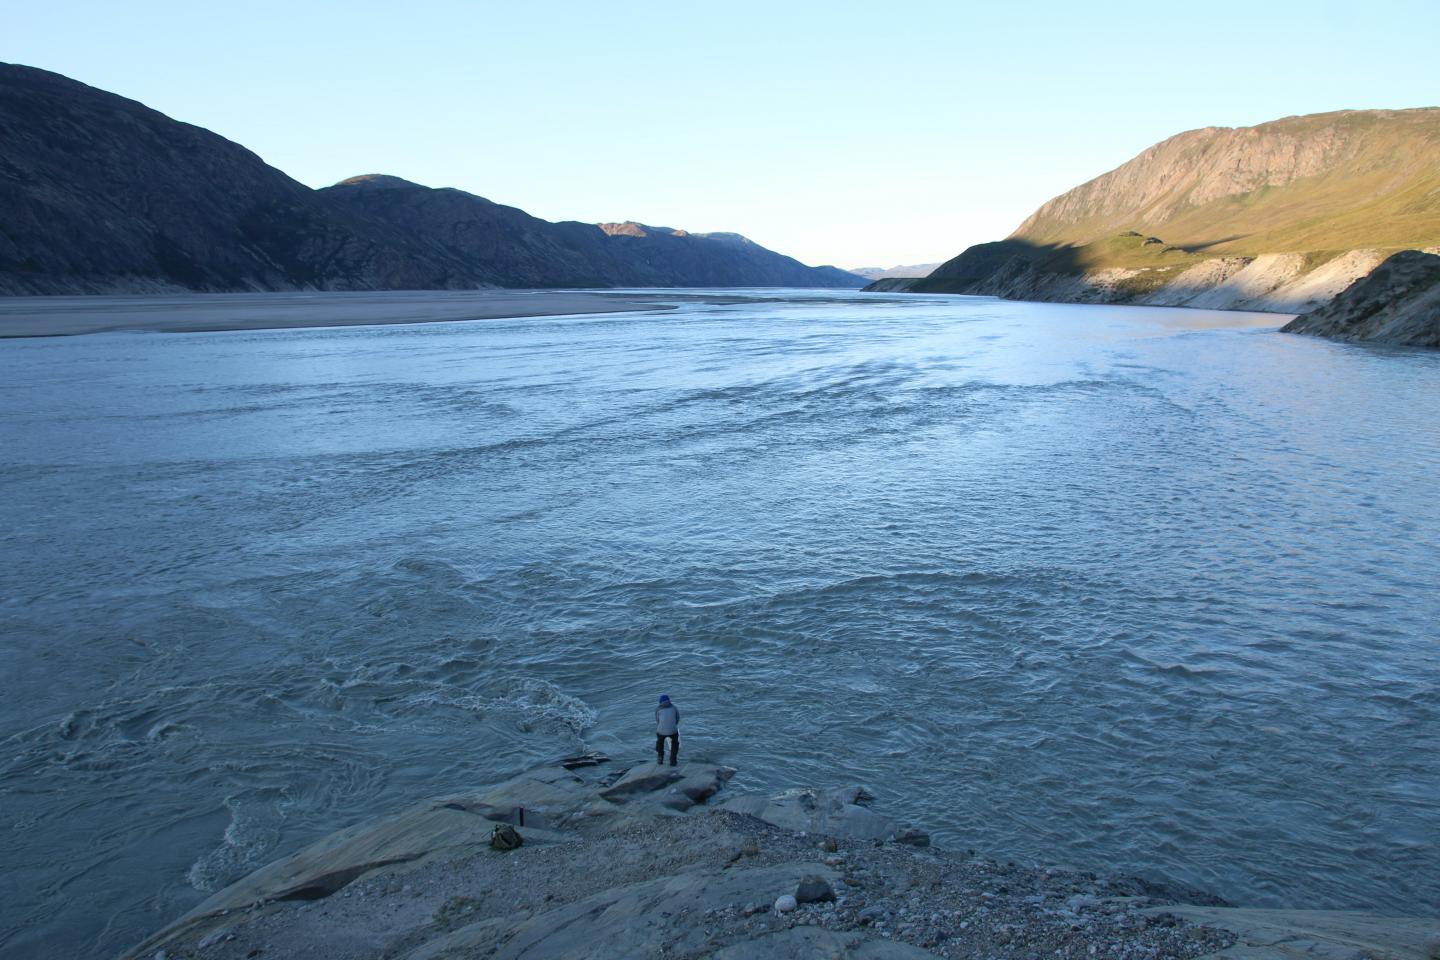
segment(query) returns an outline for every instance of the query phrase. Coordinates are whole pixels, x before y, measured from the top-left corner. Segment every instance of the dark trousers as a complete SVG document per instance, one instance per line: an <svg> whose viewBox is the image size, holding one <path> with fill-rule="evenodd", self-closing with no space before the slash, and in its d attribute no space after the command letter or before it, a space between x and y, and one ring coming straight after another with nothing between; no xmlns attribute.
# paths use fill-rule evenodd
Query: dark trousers
<svg viewBox="0 0 1440 960"><path fill-rule="evenodd" d="M670 762L672 766L677 763L679 744L679 738L678 733L666 735L657 734L656 739L656 743L657 763L664 763L664 748L666 739L670 739Z"/></svg>

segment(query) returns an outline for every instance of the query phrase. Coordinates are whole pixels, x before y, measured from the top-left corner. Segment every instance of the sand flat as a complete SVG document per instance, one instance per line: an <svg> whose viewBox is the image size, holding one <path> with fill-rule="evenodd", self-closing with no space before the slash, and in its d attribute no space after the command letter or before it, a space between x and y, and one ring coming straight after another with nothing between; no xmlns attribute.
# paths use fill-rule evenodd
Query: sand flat
<svg viewBox="0 0 1440 960"><path fill-rule="evenodd" d="M461 291L312 292L0 298L0 338L47 337L109 332L203 332L412 323L666 310L674 306L658 298L587 291L476 290Z"/></svg>

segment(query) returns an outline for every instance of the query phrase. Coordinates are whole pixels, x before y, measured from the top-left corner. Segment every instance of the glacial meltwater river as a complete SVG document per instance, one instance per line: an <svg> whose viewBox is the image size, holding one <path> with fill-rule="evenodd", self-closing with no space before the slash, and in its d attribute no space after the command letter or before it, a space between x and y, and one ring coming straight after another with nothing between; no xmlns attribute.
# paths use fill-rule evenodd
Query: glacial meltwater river
<svg viewBox="0 0 1440 960"><path fill-rule="evenodd" d="M625 761L651 758L653 699L668 692L682 708L685 752L739 767L732 791L864 782L881 808L930 829L939 844L1010 859L1175 878L1245 904L1435 911L1440 874L1440 353L1360 347L1278 334L1276 316L803 291L671 295L674 312L240 333L116 334L0 342L0 918L0 955L109 957L256 866L354 820L593 747ZM344 296L320 297L305 309L344 311Z"/></svg>

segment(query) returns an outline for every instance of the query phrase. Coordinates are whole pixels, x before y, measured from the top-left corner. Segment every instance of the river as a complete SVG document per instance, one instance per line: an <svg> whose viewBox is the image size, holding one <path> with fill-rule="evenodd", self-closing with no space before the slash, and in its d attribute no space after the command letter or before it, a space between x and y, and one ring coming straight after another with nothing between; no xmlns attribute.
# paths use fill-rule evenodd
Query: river
<svg viewBox="0 0 1440 960"><path fill-rule="evenodd" d="M930 829L937 843L1023 861L1176 878L1244 904L1434 911L1440 872L1440 354L1345 345L1276 333L1282 317L1171 309L1015 303L982 298L805 291L717 291L673 296L673 312L232 333L112 334L0 342L0 833L5 837L0 949L7 957L111 956L251 869L353 820L589 748L637 762L652 757L652 703L665 692L682 708L685 753L738 766L731 791L864 782L883 808Z"/></svg>

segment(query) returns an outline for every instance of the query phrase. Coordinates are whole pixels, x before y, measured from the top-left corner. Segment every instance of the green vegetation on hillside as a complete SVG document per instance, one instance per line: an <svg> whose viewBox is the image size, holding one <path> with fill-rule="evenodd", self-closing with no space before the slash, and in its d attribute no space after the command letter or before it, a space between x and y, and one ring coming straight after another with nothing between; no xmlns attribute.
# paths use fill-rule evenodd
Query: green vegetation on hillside
<svg viewBox="0 0 1440 960"><path fill-rule="evenodd" d="M1088 248L1080 259L1105 266L1131 265L1133 251L1113 245L1113 237L1131 229L1156 234L1172 245L1208 256L1363 249L1394 250L1440 244L1440 108L1394 111L1353 111L1288 118L1250 128L1191 131L1159 144L1124 165L1047 203L1011 236L1037 245Z"/></svg>

